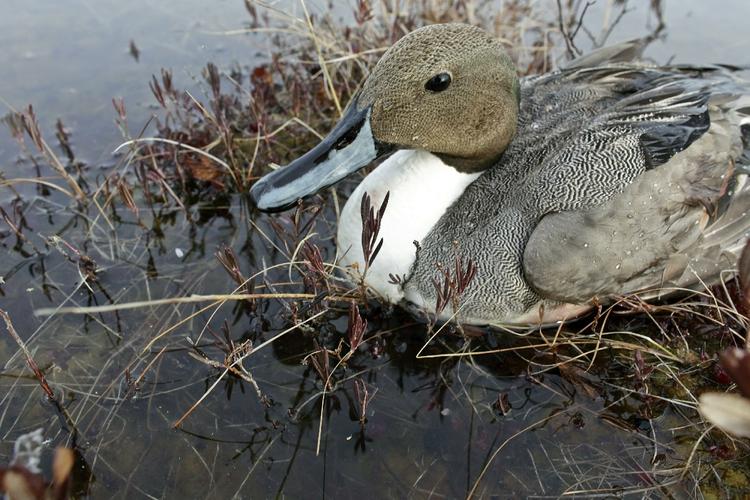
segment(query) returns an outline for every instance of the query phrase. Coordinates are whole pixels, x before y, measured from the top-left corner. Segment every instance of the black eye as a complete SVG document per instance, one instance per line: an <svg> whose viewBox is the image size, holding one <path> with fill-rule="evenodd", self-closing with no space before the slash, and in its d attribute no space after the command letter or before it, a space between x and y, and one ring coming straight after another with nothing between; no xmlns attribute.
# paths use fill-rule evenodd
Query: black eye
<svg viewBox="0 0 750 500"><path fill-rule="evenodd" d="M428 91L437 92L443 91L447 89L451 82L451 75L448 73L439 73L431 78L426 82L425 87Z"/></svg>

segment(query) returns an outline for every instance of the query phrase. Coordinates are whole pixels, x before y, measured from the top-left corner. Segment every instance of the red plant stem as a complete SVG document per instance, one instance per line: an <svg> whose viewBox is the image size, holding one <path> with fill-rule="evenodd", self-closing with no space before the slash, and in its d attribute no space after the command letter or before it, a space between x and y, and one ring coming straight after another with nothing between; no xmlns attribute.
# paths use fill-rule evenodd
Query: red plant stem
<svg viewBox="0 0 750 500"><path fill-rule="evenodd" d="M64 426L67 426L69 430L72 430L74 442L78 433L75 423L71 416L56 397L46 378L33 358L25 344L14 328L10 317L6 311L0 309L0 317L2 317L9 333L19 346L25 357L28 364L48 399L54 406L57 410Z"/></svg>
<svg viewBox="0 0 750 500"><path fill-rule="evenodd" d="M50 400L56 402L54 394L45 377L32 357L25 344L13 327L12 321L6 311L0 309L0 314L5 322L6 328L11 336L19 346L23 353L29 366L37 379L42 389Z"/></svg>

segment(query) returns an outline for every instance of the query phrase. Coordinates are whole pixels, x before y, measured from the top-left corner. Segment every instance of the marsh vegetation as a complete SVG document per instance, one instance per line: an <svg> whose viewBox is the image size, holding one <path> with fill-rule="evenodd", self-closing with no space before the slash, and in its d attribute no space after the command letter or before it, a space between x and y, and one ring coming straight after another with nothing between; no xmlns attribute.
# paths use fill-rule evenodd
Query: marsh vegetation
<svg viewBox="0 0 750 500"><path fill-rule="evenodd" d="M247 190L263 173L300 155L328 131L380 55L406 32L428 23L459 21L481 25L505 41L522 74L545 72L590 48L626 38L649 37L655 46L648 55L663 64L679 49L671 30L697 23L684 9L705 15L701 2L543 1L510 0L500 3L465 0L356 1L334 5L248 1L232 4L221 24L192 26L198 44L225 46L219 54L181 52L187 70L168 69L170 61L154 62L159 43L125 36L114 50L136 67L140 89L90 102L77 93L70 101L97 111L58 108L41 94L23 96L23 75L14 76L13 99L3 94L5 135L0 145L0 330L0 466L12 463L20 436L37 443L40 476L62 483L73 497L254 497L392 497L585 496L721 497L750 494L749 444L710 425L697 411L701 393L734 391L739 371L727 371L717 357L728 348L745 348L750 321L743 287L729 266L723 283L651 305L632 295L598 306L590 316L552 327L521 330L464 327L413 316L380 302L362 286L344 281L335 262L335 228L340 208L360 178L356 176L280 215L262 215L248 203ZM678 53L679 61L750 53L747 41L727 43L717 48L699 40ZM472 272L471 263L458 262L454 274L437 274L445 304ZM367 208L369 254L376 260L378 207ZM147 26L190 16L155 11ZM143 75L140 64L166 67ZM735 2L735 10L750 15L745 3Z"/></svg>

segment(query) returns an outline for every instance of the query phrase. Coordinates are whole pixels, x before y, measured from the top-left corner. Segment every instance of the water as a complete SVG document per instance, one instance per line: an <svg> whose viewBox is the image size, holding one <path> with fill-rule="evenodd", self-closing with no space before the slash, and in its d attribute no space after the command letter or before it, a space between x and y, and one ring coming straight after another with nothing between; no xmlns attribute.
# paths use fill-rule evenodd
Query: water
<svg viewBox="0 0 750 500"><path fill-rule="evenodd" d="M311 364L300 364L319 340L334 349L346 331L346 305L339 304L310 330L296 329L249 356L244 363L263 393L262 399L249 382L223 378L178 430L173 426L216 381L220 372L194 358L224 359L206 325L220 337L224 324L235 343L251 339L256 346L287 330L290 316L280 301L267 301L254 313L233 302L201 311L205 303L160 306L91 315L34 316L34 310L45 307L117 303L233 291L234 285L212 254L221 243L234 248L246 275L285 257L269 247L260 231L273 235L267 217L259 218L239 196L213 196L188 205L188 215L178 207L151 211L142 203L137 217L118 202L116 211L76 213L60 193L42 197L32 185L19 185L28 241L19 243L11 234L0 239L0 301L68 411L77 431L73 432L46 401L8 335L0 336L0 465L10 461L14 439L41 426L50 442L42 461L48 473L54 444L75 444L80 454L74 478L76 494L95 497L318 497L465 497L490 461L476 491L481 496L559 495L566 491L622 491L697 495L694 467L682 482L678 476L701 430L692 411L633 391L632 352L599 352L588 375L576 366L548 371L546 367L578 352L566 348L557 354L542 347L468 358L416 358L427 339L424 328L402 312L368 310L369 340L346 366L335 371L340 387L329 396L318 447L322 385ZM172 68L178 84L202 98L201 68L210 60L223 69L267 59L270 45L265 34L226 34L250 22L241 1L154 3L74 0L66 2L6 0L0 9L0 98L17 109L33 103L46 137L52 142L57 117L71 130L75 157L100 177L124 166L111 153L123 139L114 123L113 97L125 98L131 132L136 133L156 111L147 81L163 67ZM657 61L750 63L750 40L745 36L750 4L739 0L715 6L698 0L665 4L666 34L647 53ZM0 168L6 178L34 176L9 134L0 133ZM646 33L654 15L640 6L624 17L612 36L613 42ZM537 332L524 339L501 333L469 342L473 350L503 349L544 342ZM423 354L439 354L461 349L466 341L456 333L433 340ZM658 369L649 381L651 395L685 398ZM722 476L727 470L709 449L723 444L711 436L697 454ZM84 282L75 251L89 255L98 265L97 280ZM355 382L374 395L367 408L367 425L361 429ZM586 23L596 30L606 15L606 3L593 6ZM648 320L634 319L624 323L632 332L655 332ZM705 384L705 371L686 370L685 383ZM0 205L13 215L13 191L0 190ZM286 267L269 272L270 283L289 281ZM332 246L322 241L324 258L332 259ZM128 51L132 39L140 52L137 61ZM316 230L326 235L326 224L316 221ZM70 245L49 240L54 234ZM278 290L299 291L299 284ZM299 13L298 4L284 6Z"/></svg>

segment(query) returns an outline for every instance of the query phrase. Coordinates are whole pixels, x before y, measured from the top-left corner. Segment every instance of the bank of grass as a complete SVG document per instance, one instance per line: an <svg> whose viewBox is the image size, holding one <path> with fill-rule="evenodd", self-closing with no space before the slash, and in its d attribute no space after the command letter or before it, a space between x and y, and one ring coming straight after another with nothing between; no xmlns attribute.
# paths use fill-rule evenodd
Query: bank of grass
<svg viewBox="0 0 750 500"><path fill-rule="evenodd" d="M124 101L113 100L116 119L124 137L117 166L101 179L78 167L71 151L66 162L43 140L32 108L11 113L6 120L28 157L38 165L37 177L1 180L7 190L23 183L36 183L40 190L52 189L69 198L71 210L85 212L92 231L116 232L121 208L131 211L144 234L153 233L165 206L193 217L198 204L220 213L230 193L243 193L273 165L284 164L309 148L330 129L379 56L400 37L423 24L458 21L481 25L504 41L523 75L544 72L579 52L580 36L602 45L626 11L627 3L610 3L612 22L594 35L584 21L588 3L572 1L540 3L520 0L506 1L497 9L491 3L468 0L356 1L351 12L314 13L303 3L297 16L261 1L247 0L248 27L241 32L265 34L274 49L254 68L220 68L208 63L203 73L204 96L182 91L166 69L149 82L159 111L149 132L132 128ZM679 484L695 492L748 492L747 485L721 482L747 454L747 445L705 423L698 412L698 395L707 390L732 390L732 381L717 361L717 353L729 347L746 345L748 326L742 289L730 269L723 285L682 293L667 303L649 304L632 295L601 306L584 318L550 328L480 329L427 321L417 360L431 360L450 372L460 366L484 374L481 358L522 361L528 378L543 386L545 373L558 374L585 397L606 402L594 415L622 432L644 435L653 441L652 469L642 471L602 450L585 465L575 455L556 473L566 489L558 494L593 495L667 493ZM123 372L130 394L167 353L165 340L188 323L201 330L188 347L194 359L215 369L218 375L205 391L173 424L180 427L220 384L236 378L254 387L260 404L270 405L270 399L244 363L257 352L289 334L307 334L312 346L303 359L319 378L319 390L293 410L299 413L314 402L319 404L317 449L325 424L326 400L353 383L359 420L364 432L368 405L378 388L344 369L377 350L398 337L393 328L378 330L379 316L393 314L362 286L352 286L340 279L332 245L338 213L352 185L345 183L282 215L268 218L244 207L255 241L242 246L265 245L273 261L245 271L234 249L222 246L215 255L235 287L222 295L213 291L125 303L112 298L98 282L99 268L85 251L60 239L46 243L61 250L79 271L86 287L107 297L107 305L38 309L39 315L84 314L90 317L132 309L200 304L198 308L160 327L157 333L137 339L139 375ZM269 302L281 304L277 313L286 326L262 343L233 339L228 330L216 331L199 319L227 303L236 303L235 312L262 326ZM562 411L533 422L494 447L468 490L470 496L486 492L486 470L524 433L568 415ZM654 423L666 414L694 437L690 443L670 443L666 431L657 436ZM7 238L14 237L25 251L41 253L9 211L2 211ZM348 324L343 337L329 335L325 323L342 319ZM660 457L660 450L681 449L681 464ZM57 134L60 152L70 151L62 123ZM504 414L508 408L501 393L491 411ZM627 490L617 481L622 474L637 476ZM485 404L460 386L470 406ZM661 30L661 2L651 2ZM56 178L42 176L44 166L51 166Z"/></svg>

